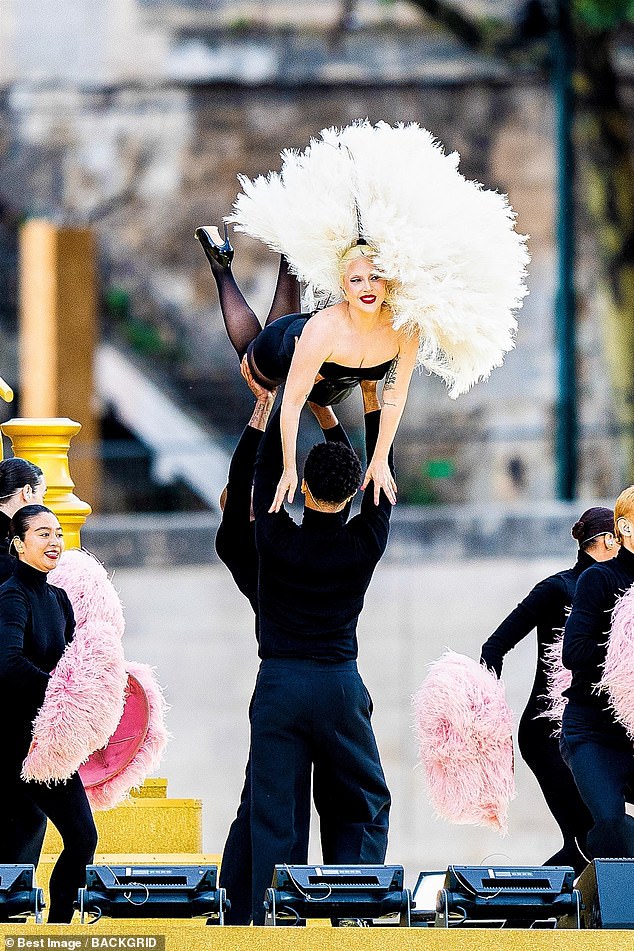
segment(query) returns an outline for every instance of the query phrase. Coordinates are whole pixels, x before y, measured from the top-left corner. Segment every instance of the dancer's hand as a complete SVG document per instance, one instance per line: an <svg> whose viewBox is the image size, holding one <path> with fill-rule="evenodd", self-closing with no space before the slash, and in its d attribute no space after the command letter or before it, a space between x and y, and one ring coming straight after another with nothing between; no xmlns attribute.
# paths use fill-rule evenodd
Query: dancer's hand
<svg viewBox="0 0 634 951"><path fill-rule="evenodd" d="M312 402L308 402L309 407L319 425L322 430L333 428L338 425L338 419L331 406L327 406L323 407Z"/></svg>
<svg viewBox="0 0 634 951"><path fill-rule="evenodd" d="M256 399L262 402L274 402L277 389L271 390L267 389L254 379L249 366L246 354L240 364L240 372Z"/></svg>
<svg viewBox="0 0 634 951"><path fill-rule="evenodd" d="M273 502L268 513L277 513L282 506L286 497L288 497L288 501L292 504L297 486L298 479L295 467L285 468L278 484Z"/></svg>
<svg viewBox="0 0 634 951"><path fill-rule="evenodd" d="M377 460L373 458L370 463L367 470L361 488L364 491L371 481L374 482L374 503L379 505L380 491L382 488L388 499L392 505L396 504L397 498L397 486L388 464L386 460Z"/></svg>

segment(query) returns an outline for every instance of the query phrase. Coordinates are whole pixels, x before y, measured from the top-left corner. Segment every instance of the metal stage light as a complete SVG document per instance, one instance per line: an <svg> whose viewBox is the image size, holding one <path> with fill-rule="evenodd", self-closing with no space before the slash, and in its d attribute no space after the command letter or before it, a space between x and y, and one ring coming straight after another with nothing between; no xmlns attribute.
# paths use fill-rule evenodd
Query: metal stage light
<svg viewBox="0 0 634 951"><path fill-rule="evenodd" d="M539 928L580 927L581 895L574 887L574 872L572 868L561 866L519 867L476 867L451 865L446 871L444 886L438 893L435 927L488 927Z"/></svg>
<svg viewBox="0 0 634 951"><path fill-rule="evenodd" d="M321 866L289 865L275 865L272 885L265 893L265 924L270 926L298 924L307 918L330 918L344 924L370 925L374 919L399 915L395 924L409 926L411 922L411 892L403 887L404 871L402 866L336 865Z"/></svg>
<svg viewBox="0 0 634 951"><path fill-rule="evenodd" d="M83 924L87 914L94 914L97 921L100 917L123 918L189 918L199 916L208 916L208 923L224 924L224 915L228 905L224 889L218 887L218 866L194 865L118 866L88 865L86 872L86 887L79 889L77 904Z"/></svg>
<svg viewBox="0 0 634 951"><path fill-rule="evenodd" d="M34 914L36 923L41 923L44 904L44 897L43 890L35 885L35 869L33 865L7 864L0 866L0 922L6 923L16 919L16 916L23 916L27 914Z"/></svg>

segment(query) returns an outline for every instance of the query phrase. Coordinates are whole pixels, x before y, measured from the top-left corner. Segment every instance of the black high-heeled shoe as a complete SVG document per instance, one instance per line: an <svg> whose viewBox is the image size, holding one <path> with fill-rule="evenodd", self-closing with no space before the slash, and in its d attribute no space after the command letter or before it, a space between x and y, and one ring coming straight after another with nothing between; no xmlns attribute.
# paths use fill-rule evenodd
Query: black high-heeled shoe
<svg viewBox="0 0 634 951"><path fill-rule="evenodd" d="M209 262L212 269L219 268L223 270L230 269L234 254L234 250L229 241L227 224L224 222L224 241L222 244L218 228L211 226L198 227L195 231L194 236L200 243Z"/></svg>

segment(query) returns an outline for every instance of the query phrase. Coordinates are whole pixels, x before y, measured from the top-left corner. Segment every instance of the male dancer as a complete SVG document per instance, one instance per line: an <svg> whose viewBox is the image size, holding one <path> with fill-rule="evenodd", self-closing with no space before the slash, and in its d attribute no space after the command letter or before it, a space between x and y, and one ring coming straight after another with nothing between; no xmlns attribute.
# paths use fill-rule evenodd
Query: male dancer
<svg viewBox="0 0 634 951"><path fill-rule="evenodd" d="M250 601L256 616L256 638L258 634L257 609L258 557L255 545L255 526L252 510L252 490L256 454L275 399L275 393L261 387L249 374L245 378L256 399L255 407L235 449L231 460L227 485L221 497L222 519L216 538L216 550L219 557L228 567L238 588ZM225 916L226 924L245 925L251 921L252 902L251 885L252 863L250 810L251 775L250 757L245 772L245 780L236 817L231 825L223 853L220 875L220 887L225 888L231 905ZM307 860L310 813L310 774L297 798L296 837L290 860L293 864L304 864ZM332 409L309 404L328 442L339 441L349 446L349 442ZM327 837L327 820L323 817L323 835Z"/></svg>
<svg viewBox="0 0 634 951"><path fill-rule="evenodd" d="M256 542L260 563L258 599L260 666L251 710L251 825L253 856L253 923L264 923L263 897L277 863L289 862L296 834L298 796L315 764L315 801L319 813L328 815L326 862L381 864L385 858L390 800L370 719L373 704L357 670L357 622L371 577L387 543L391 505L383 492L377 505L371 493L365 494L359 514L346 522L348 509L361 481L360 461L348 447L334 442L315 445L306 460L302 490L305 497L302 525L297 525L283 508L276 514L269 511L283 466L278 410L271 421L259 448L254 483ZM366 451L370 459L377 437L380 412L375 392L376 409L366 415Z"/></svg>

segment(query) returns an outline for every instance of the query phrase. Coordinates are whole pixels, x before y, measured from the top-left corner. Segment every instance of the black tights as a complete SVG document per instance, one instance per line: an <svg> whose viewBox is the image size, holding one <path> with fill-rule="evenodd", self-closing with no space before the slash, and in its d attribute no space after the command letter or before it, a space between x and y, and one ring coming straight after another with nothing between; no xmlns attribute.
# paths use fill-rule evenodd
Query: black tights
<svg viewBox="0 0 634 951"><path fill-rule="evenodd" d="M229 339L241 360L250 344L260 333L262 326L241 292L230 268L212 264L211 268L217 285L222 314ZM281 316L297 312L299 308L299 285L296 279L289 271L286 259L281 256L277 282L272 303L264 327L268 325Z"/></svg>

